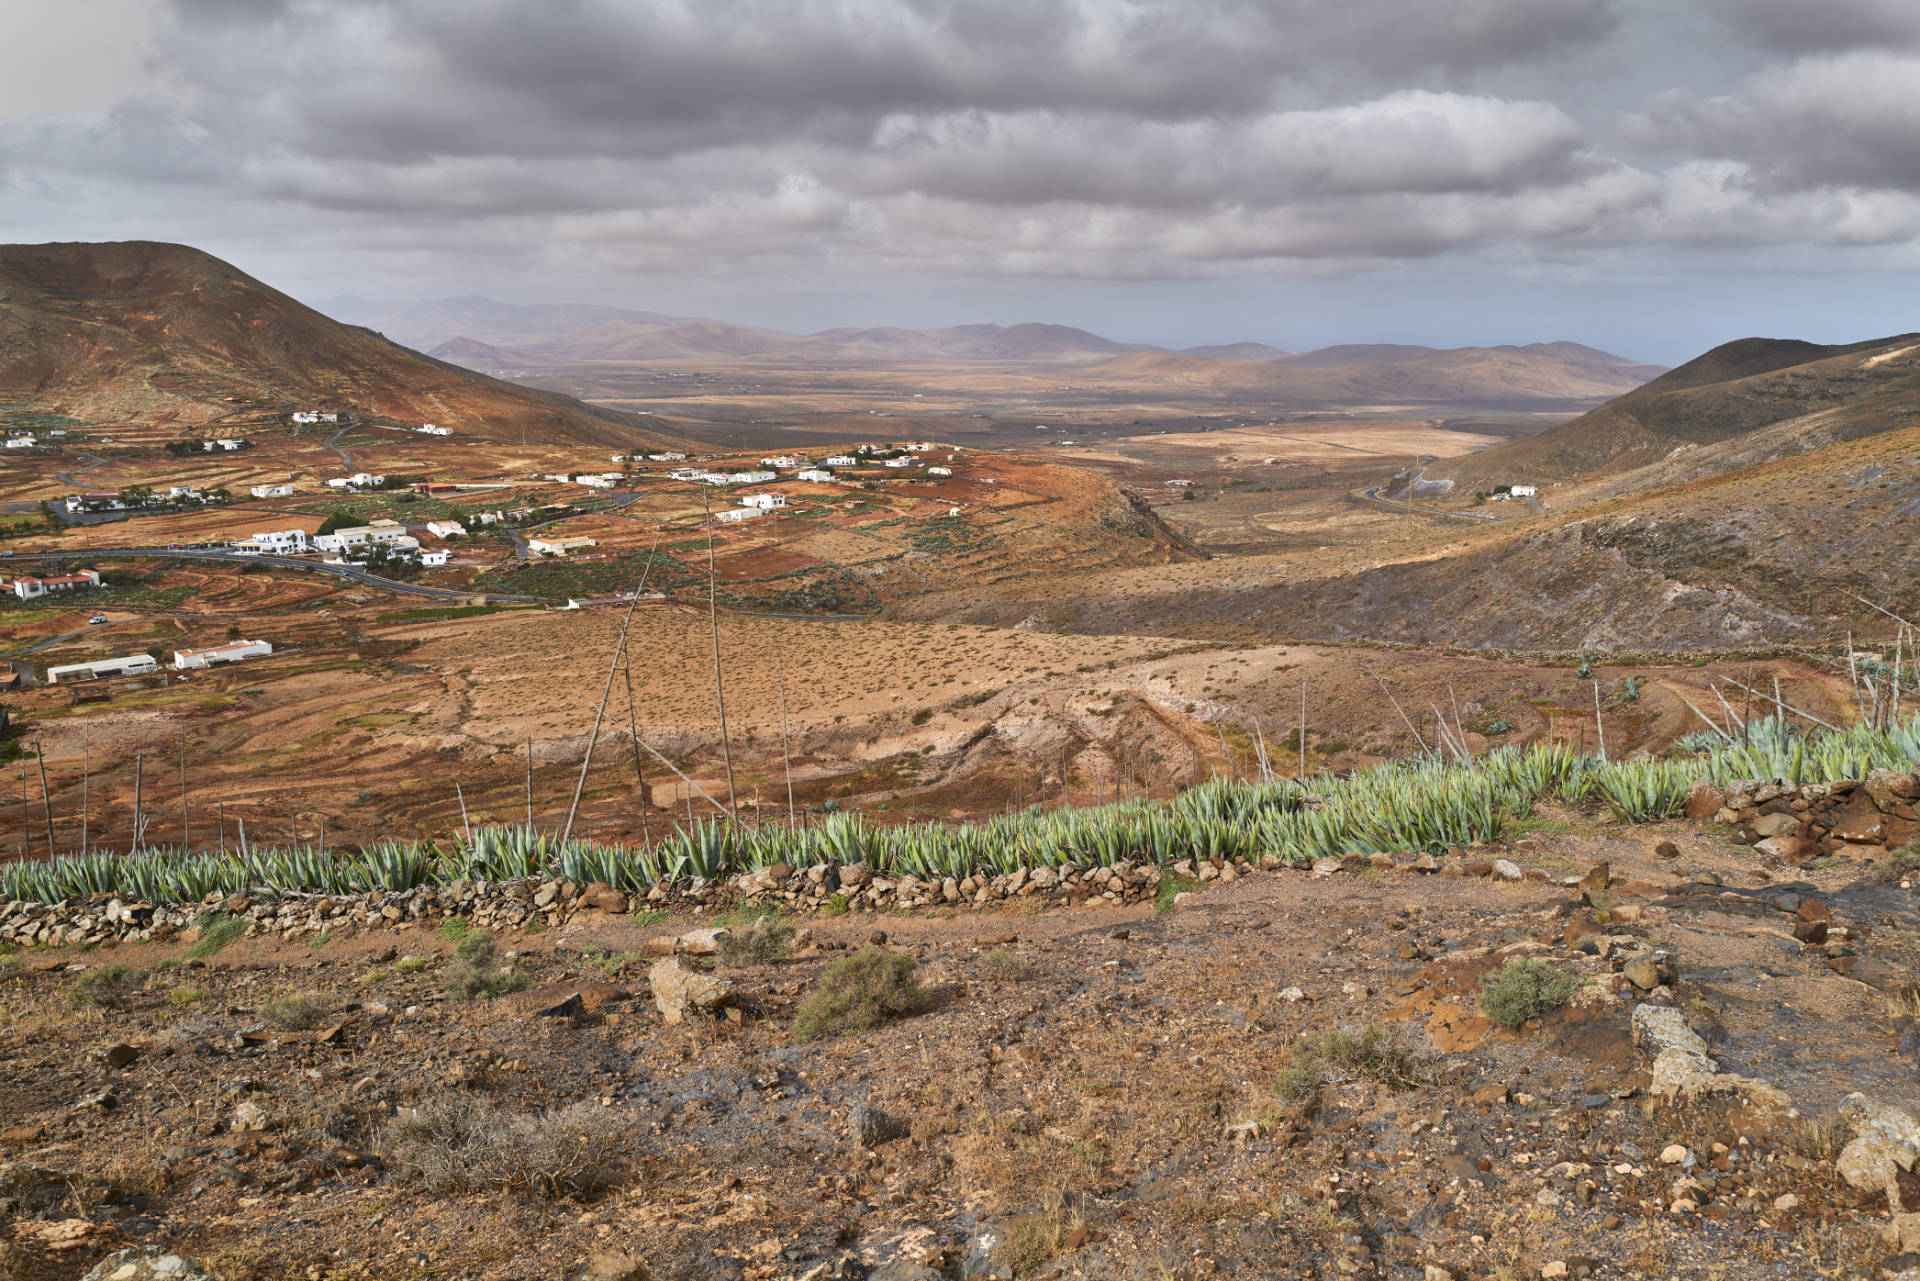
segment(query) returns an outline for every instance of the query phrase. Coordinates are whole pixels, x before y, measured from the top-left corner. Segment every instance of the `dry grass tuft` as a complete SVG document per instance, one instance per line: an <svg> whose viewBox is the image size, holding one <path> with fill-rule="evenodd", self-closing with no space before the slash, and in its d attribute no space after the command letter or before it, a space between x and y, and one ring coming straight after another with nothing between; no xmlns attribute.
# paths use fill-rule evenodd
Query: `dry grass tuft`
<svg viewBox="0 0 1920 1281"><path fill-rule="evenodd" d="M617 1118L597 1105L582 1103L542 1114L511 1114L468 1094L453 1094L402 1115L387 1126L386 1142L394 1170L401 1179L422 1183L429 1191L461 1193L499 1188L533 1199L586 1200L618 1184L624 1176L629 1142Z"/></svg>

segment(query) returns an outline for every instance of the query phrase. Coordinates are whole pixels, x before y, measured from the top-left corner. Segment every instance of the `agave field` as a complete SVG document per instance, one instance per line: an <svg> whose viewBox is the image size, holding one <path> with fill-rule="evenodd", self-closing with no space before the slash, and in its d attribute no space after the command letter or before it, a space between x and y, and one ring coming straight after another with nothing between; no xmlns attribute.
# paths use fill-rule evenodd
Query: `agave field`
<svg viewBox="0 0 1920 1281"><path fill-rule="evenodd" d="M770 866L863 863L879 874L934 879L1047 867L1240 858L1302 864L1327 856L1426 850L1495 839L1543 801L1604 810L1625 824L1677 817L1694 781L1775 780L1800 783L1864 778L1875 769L1912 770L1920 759L1920 716L1902 725L1802 732L1780 720L1755 721L1743 738L1677 757L1605 761L1559 745L1501 749L1465 763L1428 758L1387 764L1353 775L1261 782L1214 779L1165 802L1132 801L1094 808L1034 809L973 823L878 826L854 814L834 814L795 825L699 821L648 847L568 840L524 827L482 827L449 843L380 841L358 852L294 846L236 854L155 849L128 856L95 852L0 866L0 895L19 901L51 902L108 892L158 905L198 902L215 893L277 898L412 888L453 881L553 877L643 892L659 881L677 882Z"/></svg>

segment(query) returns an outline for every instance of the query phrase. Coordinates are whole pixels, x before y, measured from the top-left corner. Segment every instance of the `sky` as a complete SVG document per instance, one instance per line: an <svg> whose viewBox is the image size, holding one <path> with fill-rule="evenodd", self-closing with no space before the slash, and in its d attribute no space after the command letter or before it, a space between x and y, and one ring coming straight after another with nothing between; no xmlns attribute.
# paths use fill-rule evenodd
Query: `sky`
<svg viewBox="0 0 1920 1281"><path fill-rule="evenodd" d="M0 0L0 240L158 239L194 244L305 300L486 295L515 302L597 302L804 331L839 325L1050 321L1166 346L1255 340L1293 349L1366 341L1459 345L1568 339L1667 364L1752 333L1842 342L1920 328L1920 0L672 0Z"/></svg>

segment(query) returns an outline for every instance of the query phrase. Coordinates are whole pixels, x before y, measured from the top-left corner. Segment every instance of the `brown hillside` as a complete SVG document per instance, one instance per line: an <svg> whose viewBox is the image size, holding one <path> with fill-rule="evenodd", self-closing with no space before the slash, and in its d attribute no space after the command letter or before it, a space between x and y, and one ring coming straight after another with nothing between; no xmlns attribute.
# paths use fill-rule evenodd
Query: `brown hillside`
<svg viewBox="0 0 1920 1281"><path fill-rule="evenodd" d="M202 251L183 246L148 242L0 246L0 400L39 412L66 414L95 421L197 424L257 420L297 409L322 407L408 423L431 421L454 428L471 441L540 439L558 445L618 446L672 439L650 420L589 406L565 397L502 383L398 346L371 332L339 324Z"/></svg>
<svg viewBox="0 0 1920 1281"><path fill-rule="evenodd" d="M1920 336L1911 334L1840 346L1823 346L1791 340L1746 339L1724 345L1563 426L1435 469L1434 475L1469 490L1516 482L1557 483L1604 479L1615 493L1696 479L1794 453L1897 429L1920 421Z"/></svg>

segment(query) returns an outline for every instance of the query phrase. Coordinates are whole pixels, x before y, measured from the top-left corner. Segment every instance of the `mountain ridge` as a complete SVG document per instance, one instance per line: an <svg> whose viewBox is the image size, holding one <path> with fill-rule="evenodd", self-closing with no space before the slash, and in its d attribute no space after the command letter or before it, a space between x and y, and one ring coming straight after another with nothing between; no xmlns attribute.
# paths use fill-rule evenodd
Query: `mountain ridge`
<svg viewBox="0 0 1920 1281"><path fill-rule="evenodd" d="M453 427L472 440L541 438L560 444L611 446L678 439L651 420L501 381L401 346L373 331L335 321L202 250L158 241L0 245L0 394L42 409L99 421L206 423L227 419L275 417L297 408L334 407L402 422L432 421Z"/></svg>

